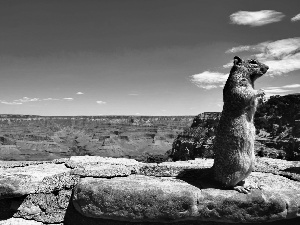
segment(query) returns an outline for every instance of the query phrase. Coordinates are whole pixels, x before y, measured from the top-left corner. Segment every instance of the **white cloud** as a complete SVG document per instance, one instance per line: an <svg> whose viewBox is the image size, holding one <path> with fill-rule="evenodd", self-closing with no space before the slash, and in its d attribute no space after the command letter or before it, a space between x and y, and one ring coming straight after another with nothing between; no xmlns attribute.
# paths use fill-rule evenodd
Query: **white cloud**
<svg viewBox="0 0 300 225"><path fill-rule="evenodd" d="M135 93L131 93L127 95L134 96L138 96L140 94Z"/></svg>
<svg viewBox="0 0 300 225"><path fill-rule="evenodd" d="M249 46L248 51L257 52L253 57L259 60L269 66L268 74L272 76L276 75L280 75L296 70L300 70L300 38L296 37L297 38L289 38L271 42L272 41L264 42L255 45ZM239 46L233 48L226 51L228 53L234 53L246 50L245 46ZM229 63L225 65L222 67L226 67Z"/></svg>
<svg viewBox="0 0 300 225"><path fill-rule="evenodd" d="M23 97L23 98L16 100L13 101L16 102L24 102L22 103L29 102L40 101L40 99L38 98L33 98Z"/></svg>
<svg viewBox="0 0 300 225"><path fill-rule="evenodd" d="M261 26L272 23L281 21L284 16L284 14L283 13L272 10L262 10L260 11L256 11L252 12L248 11L239 11L230 15L230 19L233 24L244 25L257 26Z"/></svg>
<svg viewBox="0 0 300 225"><path fill-rule="evenodd" d="M60 99L50 98L46 98L42 100L47 101L55 101Z"/></svg>
<svg viewBox="0 0 300 225"><path fill-rule="evenodd" d="M228 63L222 66L225 68L231 68L233 65L233 61Z"/></svg>
<svg viewBox="0 0 300 225"><path fill-rule="evenodd" d="M106 104L106 102L102 101L96 101L97 104Z"/></svg>
<svg viewBox="0 0 300 225"><path fill-rule="evenodd" d="M289 85L285 85L280 87L274 86L276 87L267 87L265 88L266 96L267 97L271 96L272 95L284 95L288 92L292 92L293 91L289 89L298 88L300 87L300 84L291 84Z"/></svg>
<svg viewBox="0 0 300 225"><path fill-rule="evenodd" d="M292 90L289 90L281 88L277 87L279 88L273 88L265 89L265 92L268 93L283 93L291 91Z"/></svg>
<svg viewBox="0 0 300 225"><path fill-rule="evenodd" d="M246 46L242 46L234 47L226 51L226 53L233 53L245 51L249 51L250 50L250 46L244 45Z"/></svg>
<svg viewBox="0 0 300 225"><path fill-rule="evenodd" d="M273 95L283 95L288 94L286 93L292 91L290 90L289 90L277 87L278 88L275 88L265 89L265 97L268 98Z"/></svg>
<svg viewBox="0 0 300 225"><path fill-rule="evenodd" d="M299 88L300 86L300 84L290 84L292 85L286 85L282 87L284 88Z"/></svg>
<svg viewBox="0 0 300 225"><path fill-rule="evenodd" d="M9 102L0 100L0 103L10 105L20 105L24 103L18 102Z"/></svg>
<svg viewBox="0 0 300 225"><path fill-rule="evenodd" d="M228 74L225 74L217 72L204 71L203 73L192 75L190 79L192 83L193 83L199 87L201 88L208 89L216 88L220 86L220 85L223 86L226 81L228 77Z"/></svg>
<svg viewBox="0 0 300 225"><path fill-rule="evenodd" d="M293 22L300 20L300 13L298 14L292 18L291 19L292 23Z"/></svg>
<svg viewBox="0 0 300 225"><path fill-rule="evenodd" d="M83 95L85 93L81 92L78 92L75 94L79 95Z"/></svg>
<svg viewBox="0 0 300 225"><path fill-rule="evenodd" d="M75 99L72 98L62 98L65 100L71 101Z"/></svg>

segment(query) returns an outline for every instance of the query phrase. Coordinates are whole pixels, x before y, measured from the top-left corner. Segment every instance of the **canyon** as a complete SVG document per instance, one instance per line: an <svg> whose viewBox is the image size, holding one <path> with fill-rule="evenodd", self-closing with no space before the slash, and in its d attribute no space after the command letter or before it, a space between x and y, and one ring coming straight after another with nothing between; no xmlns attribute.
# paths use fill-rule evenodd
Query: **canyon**
<svg viewBox="0 0 300 225"><path fill-rule="evenodd" d="M157 162L195 159L200 157L213 158L212 146L215 135L215 131L221 112L205 112L195 116L91 116L63 117L28 115L0 115L0 160L10 161L51 160L68 157L85 155L120 158L131 158L143 162ZM261 102L255 115L256 136L255 147L256 156L293 160L300 160L300 94L282 96L272 96L267 101Z"/></svg>

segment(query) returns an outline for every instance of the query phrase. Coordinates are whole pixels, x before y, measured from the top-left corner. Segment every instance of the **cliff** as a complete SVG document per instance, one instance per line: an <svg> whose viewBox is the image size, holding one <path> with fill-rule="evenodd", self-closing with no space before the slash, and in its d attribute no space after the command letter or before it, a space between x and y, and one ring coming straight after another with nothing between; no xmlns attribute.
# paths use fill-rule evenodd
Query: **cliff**
<svg viewBox="0 0 300 225"><path fill-rule="evenodd" d="M300 160L300 94L290 94L292 95L280 96L271 96L270 99L260 102L255 115L256 138L255 147L255 151L256 155L261 156L291 160ZM212 146L215 135L215 130L218 124L220 116L220 113L203 113L194 117L192 125L179 134L175 139L172 146L172 151L170 151L170 155L173 160L183 160L194 159L198 157L213 158Z"/></svg>
<svg viewBox="0 0 300 225"><path fill-rule="evenodd" d="M0 118L0 160L50 160L78 155L96 155L106 157L119 157L134 158L140 161L164 160L164 155L171 147L173 141L177 134L193 120L191 116L177 116L171 117L155 116L114 116L58 117L25 116L17 115L3 115Z"/></svg>

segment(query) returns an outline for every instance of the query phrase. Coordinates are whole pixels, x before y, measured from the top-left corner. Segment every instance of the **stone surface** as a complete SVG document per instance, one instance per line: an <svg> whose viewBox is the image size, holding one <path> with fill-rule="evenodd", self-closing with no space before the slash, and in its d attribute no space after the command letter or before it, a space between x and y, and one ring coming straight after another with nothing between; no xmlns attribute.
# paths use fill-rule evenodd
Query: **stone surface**
<svg viewBox="0 0 300 225"><path fill-rule="evenodd" d="M42 222L38 222L33 220L28 220L20 218L11 218L6 220L0 221L0 225L43 225L43 223Z"/></svg>
<svg viewBox="0 0 300 225"><path fill-rule="evenodd" d="M75 175L79 175L85 177L109 177L126 176L130 175L132 171L131 170L128 166L122 165L109 165L111 164L105 165L98 165L100 164L92 165L89 164L81 166L84 168L77 168L73 170L72 171L71 173Z"/></svg>
<svg viewBox="0 0 300 225"><path fill-rule="evenodd" d="M23 167L31 165L36 165L43 164L52 163L52 161L4 161L0 160L0 168L10 168L19 167Z"/></svg>
<svg viewBox="0 0 300 225"><path fill-rule="evenodd" d="M14 214L14 217L19 217L27 219L31 219L42 222L47 223L59 223L64 221L65 214L72 194L72 190L62 190L57 193L52 193L48 194L42 193L29 195L18 208L18 212Z"/></svg>
<svg viewBox="0 0 300 225"><path fill-rule="evenodd" d="M256 164L255 171L260 172L266 172L283 176L293 180L300 181L300 161L289 161L277 159L273 159L267 158L261 157L263 158L257 158L256 160Z"/></svg>
<svg viewBox="0 0 300 225"><path fill-rule="evenodd" d="M184 161L158 163L143 163L130 159L105 158L90 156L85 156L42 162L6 162L0 161L0 225L17 224L42 224L89 225L104 224L119 225L130 224L139 225L144 224L161 225L167 222L178 225L191 224L224 225L228 222L246 222L252 224L266 221L268 225L278 225L282 223L281 219L285 219L284 223L300 225L300 188L299 184L300 168L300 162L265 158L257 158L256 169L246 181L253 185L262 189L253 189L249 195L241 194L232 190L222 190L218 184L210 181L210 169L213 164L213 159L200 159ZM70 197L74 188L74 198ZM81 176L79 185L75 188L79 180ZM295 217L299 218L286 220Z"/></svg>
<svg viewBox="0 0 300 225"><path fill-rule="evenodd" d="M261 187L261 190L257 189L252 190L250 194L245 194L239 193L233 190L221 190L214 183L207 180L183 179L178 179L166 177L150 177L139 175L132 175L127 177L121 178L106 179L102 178L82 178L74 191L73 203L75 207L79 212L88 217L95 217L109 219L132 221L170 222L196 220L200 221L233 222L263 222L296 217L300 216L300 186L299 182L293 181L278 175L255 172L249 178L249 182Z"/></svg>
<svg viewBox="0 0 300 225"><path fill-rule="evenodd" d="M66 167L62 164L50 164L46 163L46 164L23 166L25 167L0 168L0 198L14 197L29 194L31 193L48 192L61 189L64 187L69 188L74 187L78 180L77 176L69 176L70 169Z"/></svg>
<svg viewBox="0 0 300 225"><path fill-rule="evenodd" d="M133 159L119 158L104 157L94 156L72 156L70 160L66 162L66 166L73 169L71 174L78 175L84 177L90 177L88 176L97 177L110 177L123 176L127 176L131 174L136 174L142 164L137 161Z"/></svg>
<svg viewBox="0 0 300 225"><path fill-rule="evenodd" d="M213 164L213 160L211 159L202 159L198 158L200 159L186 161L168 162L164 162L159 164L153 163L145 163L141 165L139 170L137 174L142 175L150 176L165 177L173 177L178 176L185 171L191 169L199 169L210 168Z"/></svg>
<svg viewBox="0 0 300 225"><path fill-rule="evenodd" d="M170 224L175 225L226 225L241 224L239 223L229 223L210 221L191 221L193 220L187 221L171 222L167 223L159 222L133 222L123 221L104 219L89 217L84 216L80 213L74 208L73 204L69 204L65 218L64 225L97 225L101 224L110 225L166 225ZM282 220L264 223L247 223L247 225L281 225L285 223L289 225L299 225L300 223L300 218L295 218L293 219L289 219L284 221Z"/></svg>

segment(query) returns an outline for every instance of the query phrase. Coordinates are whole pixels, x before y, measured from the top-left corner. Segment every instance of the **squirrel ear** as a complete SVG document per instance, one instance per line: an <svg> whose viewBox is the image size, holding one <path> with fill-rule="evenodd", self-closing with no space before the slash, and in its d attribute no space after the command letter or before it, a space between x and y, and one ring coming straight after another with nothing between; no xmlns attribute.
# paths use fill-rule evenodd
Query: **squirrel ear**
<svg viewBox="0 0 300 225"><path fill-rule="evenodd" d="M236 56L234 58L234 63L233 61L234 65L240 65L242 61L242 59L240 57Z"/></svg>

